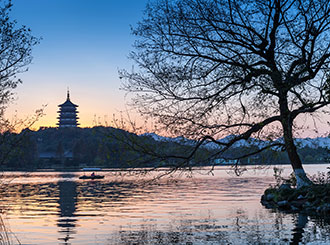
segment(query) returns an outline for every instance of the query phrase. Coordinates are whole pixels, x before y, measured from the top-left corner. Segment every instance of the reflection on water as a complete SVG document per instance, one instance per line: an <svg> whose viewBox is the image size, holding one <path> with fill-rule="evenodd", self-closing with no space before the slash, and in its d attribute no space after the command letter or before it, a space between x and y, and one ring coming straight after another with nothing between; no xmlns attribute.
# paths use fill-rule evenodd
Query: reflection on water
<svg viewBox="0 0 330 245"><path fill-rule="evenodd" d="M186 219L172 222L168 230L161 229L155 225L141 225L134 230L130 229L120 231L109 238L109 244L312 244L329 244L329 222L327 225L328 228L318 226L313 229L307 230L308 237L303 237L305 227L303 223L308 221L307 216L303 214L297 215L298 221L290 232L290 225L282 222L286 215L278 213L274 216L262 215L253 220L243 211L238 211L237 216L233 218L231 223L227 225L220 225L219 221L211 217L207 220L203 220L203 224L199 224L200 220L192 220Z"/></svg>
<svg viewBox="0 0 330 245"><path fill-rule="evenodd" d="M290 244L299 244L299 242L301 242L303 237L304 229L305 228L307 223L308 223L308 219L307 215L303 213L299 213L295 218L295 225L293 230L293 237Z"/></svg>
<svg viewBox="0 0 330 245"><path fill-rule="evenodd" d="M97 181L77 179L80 173L32 173L28 175L17 173L6 174L9 180L3 187L1 195L0 204L6 212L6 217L11 229L23 244L158 244L293 244L314 242L318 244L325 244L330 243L330 221L319 217L308 217L302 214L286 214L264 209L259 202L262 192L273 182L272 171L267 178L264 173L246 175L238 178L227 175L224 170L215 170L215 177L207 176L197 176L193 178L186 178L164 179L152 184L144 185L137 184L137 178L120 179L109 173L105 173L106 179Z"/></svg>
<svg viewBox="0 0 330 245"><path fill-rule="evenodd" d="M59 195L59 206L60 212L59 216L60 216L56 225L60 228L59 232L65 237L60 236L59 240L64 242L66 245L69 240L73 238L72 235L76 233L75 228L77 220L74 216L75 216L76 207L77 193L77 184L72 181L58 181Z"/></svg>

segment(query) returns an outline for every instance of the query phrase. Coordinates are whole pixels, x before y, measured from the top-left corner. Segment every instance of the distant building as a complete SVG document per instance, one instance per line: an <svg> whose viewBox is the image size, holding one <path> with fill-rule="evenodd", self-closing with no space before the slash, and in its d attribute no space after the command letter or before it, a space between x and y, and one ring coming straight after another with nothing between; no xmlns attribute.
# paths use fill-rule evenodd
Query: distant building
<svg viewBox="0 0 330 245"><path fill-rule="evenodd" d="M237 162L237 160L227 159L221 158L217 158L219 159L214 159L214 164L219 165L235 165Z"/></svg>
<svg viewBox="0 0 330 245"><path fill-rule="evenodd" d="M69 89L67 92L67 100L62 104L58 105L59 109L58 114L59 112L59 117L57 117L59 120L57 124L59 128L70 127L76 127L80 124L76 121L78 120L77 113L78 113L77 109L78 105L73 104L70 100L70 98Z"/></svg>

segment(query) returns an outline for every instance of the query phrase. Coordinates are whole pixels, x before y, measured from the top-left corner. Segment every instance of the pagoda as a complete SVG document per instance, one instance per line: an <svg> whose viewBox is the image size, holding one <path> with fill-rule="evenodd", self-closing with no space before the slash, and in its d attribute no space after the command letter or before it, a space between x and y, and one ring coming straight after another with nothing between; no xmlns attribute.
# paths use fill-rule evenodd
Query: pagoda
<svg viewBox="0 0 330 245"><path fill-rule="evenodd" d="M67 92L67 100L62 104L58 105L59 109L58 114L59 112L59 117L56 118L60 120L59 121L57 124L59 128L70 127L76 127L80 124L76 121L78 120L77 113L78 113L77 109L78 105L73 104L70 100L70 98L69 89Z"/></svg>

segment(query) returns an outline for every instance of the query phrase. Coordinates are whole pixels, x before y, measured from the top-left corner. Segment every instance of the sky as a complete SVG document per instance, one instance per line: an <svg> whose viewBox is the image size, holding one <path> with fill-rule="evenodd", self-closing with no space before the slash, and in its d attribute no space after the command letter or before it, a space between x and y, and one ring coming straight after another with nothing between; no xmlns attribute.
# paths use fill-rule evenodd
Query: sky
<svg viewBox="0 0 330 245"><path fill-rule="evenodd" d="M41 126L55 127L58 120L58 105L63 103L66 99L67 88L69 88L71 101L79 106L79 122L82 127L92 127L100 123L105 125L105 121L110 122L114 114L119 117L122 111L126 112L128 99L125 92L119 89L121 83L118 73L120 69L132 69L134 62L128 59L129 52L133 50L134 37L131 33L131 26L136 26L137 22L142 19L145 6L149 0L12 0L13 6L11 16L17 20L19 25L25 25L31 28L34 36L42 38L40 44L34 47L33 54L34 58L28 72L18 75L23 81L15 91L15 99L6 112L9 119L17 114L22 119L33 115L35 110L47 105L44 111L45 115L38 122L33 125L32 129L37 129ZM321 115L317 120L318 132L314 131L314 122L309 118L303 117L299 118L300 123L309 126L310 130L304 131L299 135L303 137L326 136L329 132L329 126L330 116L325 117ZM138 116L133 116L132 121L139 121Z"/></svg>
<svg viewBox="0 0 330 245"><path fill-rule="evenodd" d="M32 127L36 129L40 126L56 126L58 105L63 103L66 99L67 88L69 88L71 101L79 106L79 121L82 127L93 127L98 120L103 123L114 115L126 110L127 99L125 99L125 92L120 90L120 80L118 74L118 69L131 69L134 63L128 59L129 52L133 50L134 37L131 33L131 26L135 26L138 21L142 19L144 8L148 0L12 0L13 6L11 14L12 18L17 20L18 24L30 27L34 36L42 38L41 43L33 48L33 62L29 66L29 71L18 76L24 81L14 92L16 98L7 111L7 117L11 118L16 113L20 119L34 115L34 111L46 104L45 115Z"/></svg>

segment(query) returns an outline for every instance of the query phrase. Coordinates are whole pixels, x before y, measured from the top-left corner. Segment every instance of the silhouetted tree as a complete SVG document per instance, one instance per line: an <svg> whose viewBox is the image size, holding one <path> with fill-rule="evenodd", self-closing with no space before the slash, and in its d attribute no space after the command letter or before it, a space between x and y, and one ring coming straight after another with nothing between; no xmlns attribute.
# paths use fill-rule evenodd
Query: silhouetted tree
<svg viewBox="0 0 330 245"><path fill-rule="evenodd" d="M32 134L32 133L29 129L25 129L19 134L7 132L3 135L7 138L5 144L0 144L0 163L12 168L21 168L30 169L36 167L37 159L38 156L37 151L37 146L36 141Z"/></svg>
<svg viewBox="0 0 330 245"><path fill-rule="evenodd" d="M57 160L61 163L64 163L65 159L64 152L65 154L64 149L62 142L61 140L60 143L59 141L56 149L56 156Z"/></svg>
<svg viewBox="0 0 330 245"><path fill-rule="evenodd" d="M107 144L101 141L98 146L96 156L94 161L98 164L103 165L104 165L109 162L109 158L110 158L109 152L110 152L108 147Z"/></svg>
<svg viewBox="0 0 330 245"><path fill-rule="evenodd" d="M73 147L72 154L73 152L73 158L74 162L78 163L78 164L82 162L80 161L83 161L84 154L84 150L83 141L79 140L76 142L75 143Z"/></svg>
<svg viewBox="0 0 330 245"><path fill-rule="evenodd" d="M0 50L0 116L2 117L7 104L12 97L12 89L16 88L21 81L16 75L23 72L27 71L27 65L31 64L32 58L31 54L32 50L32 47L40 41L32 35L30 29L25 26L17 27L16 21L11 19L9 15L12 6L11 1L5 1L0 8L0 43L1 41Z"/></svg>
<svg viewBox="0 0 330 245"><path fill-rule="evenodd" d="M138 37L135 44L136 52L131 53L131 57L138 65L141 71L135 72L121 71L120 75L124 80L124 87L127 91L139 93L133 101L140 113L155 120L174 135L183 135L189 138L199 140L196 148L209 141L219 145L218 155L222 154L236 142L254 137L272 140L282 135L283 142L276 141L261 148L257 152L276 146L286 151L298 181L298 187L311 184L305 173L293 139L294 120L301 114L315 112L330 104L330 82L329 78L330 46L330 2L326 0L166 0L158 0L147 5L145 17L132 32ZM224 143L216 140L220 135L235 134L230 141ZM184 157L188 160L195 153L194 149Z"/></svg>
<svg viewBox="0 0 330 245"><path fill-rule="evenodd" d="M13 91L21 81L17 76L20 73L27 71L27 67L31 62L32 58L31 54L33 45L34 46L40 41L32 35L30 29L25 26L18 27L16 21L11 19L9 15L12 7L11 0L7 1L1 1L0 5L0 135L1 139L0 144L8 144L8 152L5 152L3 156L11 154L15 147L17 147L22 140L21 138L15 138L15 142L12 141L12 137L8 143L5 132L8 131L12 131L16 129L20 126L31 126L42 114L42 110L38 110L33 118L25 120L16 120L15 122L11 122L4 118L4 113L10 100L12 99Z"/></svg>

